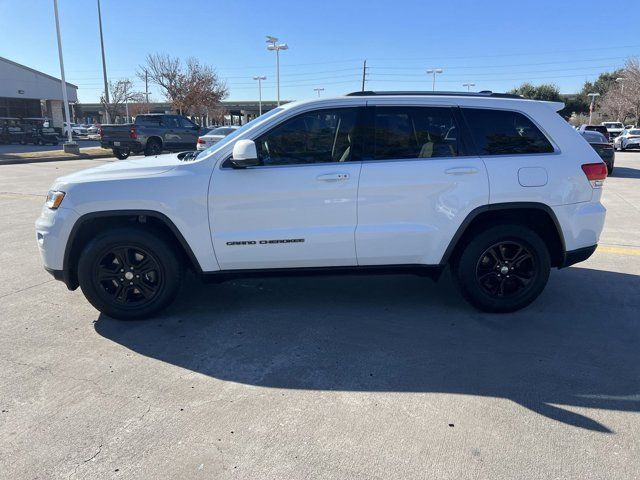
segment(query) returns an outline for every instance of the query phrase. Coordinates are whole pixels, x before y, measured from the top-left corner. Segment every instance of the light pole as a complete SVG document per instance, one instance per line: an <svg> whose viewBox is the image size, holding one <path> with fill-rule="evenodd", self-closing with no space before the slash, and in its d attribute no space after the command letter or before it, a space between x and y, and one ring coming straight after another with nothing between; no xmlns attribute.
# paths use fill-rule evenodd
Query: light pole
<svg viewBox="0 0 640 480"><path fill-rule="evenodd" d="M589 115L589 124L593 123L592 122L592 116L595 106L595 98L601 95L598 93L589 93L588 96L592 98L591 99L589 110L590 114Z"/></svg>
<svg viewBox="0 0 640 480"><path fill-rule="evenodd" d="M436 74L440 74L443 73L443 69L441 68L437 68L433 69L430 69L425 72L428 74L434 75L433 76L432 90L435 91L435 88Z"/></svg>
<svg viewBox="0 0 640 480"><path fill-rule="evenodd" d="M467 87L467 91L469 92L470 91L470 87L474 87L477 85L474 83L465 83L464 82L463 87Z"/></svg>
<svg viewBox="0 0 640 480"><path fill-rule="evenodd" d="M615 79L616 82L620 84L621 88L620 93L621 91L621 96L624 92L624 82L625 78L621 77L619 77Z"/></svg>
<svg viewBox="0 0 640 480"><path fill-rule="evenodd" d="M103 37L102 25L100 0L97 0L98 15L99 23L99 29L101 49L102 58L103 76L105 96L105 113L106 123L110 123L110 117L108 108L109 102L109 93L107 77Z"/></svg>
<svg viewBox="0 0 640 480"><path fill-rule="evenodd" d="M278 43L278 38L272 36L268 36L266 41L268 50L277 52L276 53L277 81L277 105L280 106L280 84L279 61L279 51L288 49L288 45L283 43Z"/></svg>
<svg viewBox="0 0 640 480"><path fill-rule="evenodd" d="M262 81L267 79L267 77L265 76L256 76L252 79L258 81L259 89L259 116L262 115L262 102L261 87L261 83Z"/></svg>
<svg viewBox="0 0 640 480"><path fill-rule="evenodd" d="M56 28L59 59L61 75L61 81L64 107L67 123L67 127L68 141L63 144L63 148L65 152L79 154L79 148L77 143L73 142L72 133L71 120L68 101L67 88L65 77L63 58L59 20L57 0L54 0L54 11ZM64 130L64 121L63 123L63 132Z"/></svg>
<svg viewBox="0 0 640 480"><path fill-rule="evenodd" d="M326 89L319 87L321 88L314 88L313 90L317 92L317 96L320 97L320 92L325 90Z"/></svg>

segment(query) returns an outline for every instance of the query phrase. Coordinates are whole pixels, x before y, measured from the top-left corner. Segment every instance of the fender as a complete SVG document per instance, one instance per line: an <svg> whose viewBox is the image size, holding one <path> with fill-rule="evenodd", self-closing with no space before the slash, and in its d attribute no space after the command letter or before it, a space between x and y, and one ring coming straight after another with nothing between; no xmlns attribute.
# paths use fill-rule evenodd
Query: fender
<svg viewBox="0 0 640 480"><path fill-rule="evenodd" d="M552 208L545 204L534 202L506 202L501 203L485 205L478 207L471 211L463 221L452 238L441 260L440 265L444 265L448 263L453 252L458 243L463 236L473 220L481 214L488 211L512 210L525 209L534 209L543 211L549 215L553 222L561 243L563 259L563 264L565 263L566 253L566 247L564 237L558 220Z"/></svg>
<svg viewBox="0 0 640 480"><path fill-rule="evenodd" d="M151 217L158 220L169 229L181 246L194 267L198 276L203 273L201 266L188 243L185 239L182 234L169 217L159 211L147 210L131 209L133 210L110 210L88 213L80 217L75 223L72 228L67 241L63 258L63 269L61 277L69 289L74 290L78 285L75 273L70 270L70 257L73 246L81 227L87 222L97 218L114 217Z"/></svg>

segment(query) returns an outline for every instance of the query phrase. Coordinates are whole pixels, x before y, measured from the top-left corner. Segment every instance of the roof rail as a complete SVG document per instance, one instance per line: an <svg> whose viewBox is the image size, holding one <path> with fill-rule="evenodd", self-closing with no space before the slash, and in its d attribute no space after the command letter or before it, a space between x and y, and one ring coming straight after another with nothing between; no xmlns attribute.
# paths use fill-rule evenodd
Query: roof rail
<svg viewBox="0 0 640 480"><path fill-rule="evenodd" d="M360 91L348 93L347 96L454 96L477 97L506 98L523 99L525 98L517 94L502 93L495 93L491 91L485 90L486 91L474 92L437 91Z"/></svg>

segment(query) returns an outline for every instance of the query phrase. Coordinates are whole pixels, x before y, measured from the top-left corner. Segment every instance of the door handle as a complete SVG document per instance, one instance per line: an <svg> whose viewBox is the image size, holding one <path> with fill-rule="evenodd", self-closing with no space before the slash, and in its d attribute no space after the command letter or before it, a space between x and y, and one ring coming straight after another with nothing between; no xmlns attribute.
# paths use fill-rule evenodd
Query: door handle
<svg viewBox="0 0 640 480"><path fill-rule="evenodd" d="M349 179L349 174L345 173L333 173L329 174L325 174L317 176L316 179L319 181L331 182L342 181Z"/></svg>
<svg viewBox="0 0 640 480"><path fill-rule="evenodd" d="M479 172L478 168L472 167L456 167L445 170L445 173L449 175L458 175L475 174Z"/></svg>

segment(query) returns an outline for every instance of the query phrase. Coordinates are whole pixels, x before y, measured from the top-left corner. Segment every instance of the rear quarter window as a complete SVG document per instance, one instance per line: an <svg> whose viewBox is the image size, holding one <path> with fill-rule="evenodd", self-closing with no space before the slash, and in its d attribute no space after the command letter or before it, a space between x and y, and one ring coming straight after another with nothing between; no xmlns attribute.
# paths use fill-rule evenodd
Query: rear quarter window
<svg viewBox="0 0 640 480"><path fill-rule="evenodd" d="M471 137L480 155L512 155L550 153L554 152L554 148L547 138L531 120L521 113L512 111L469 108L463 108L462 111L468 125Z"/></svg>

